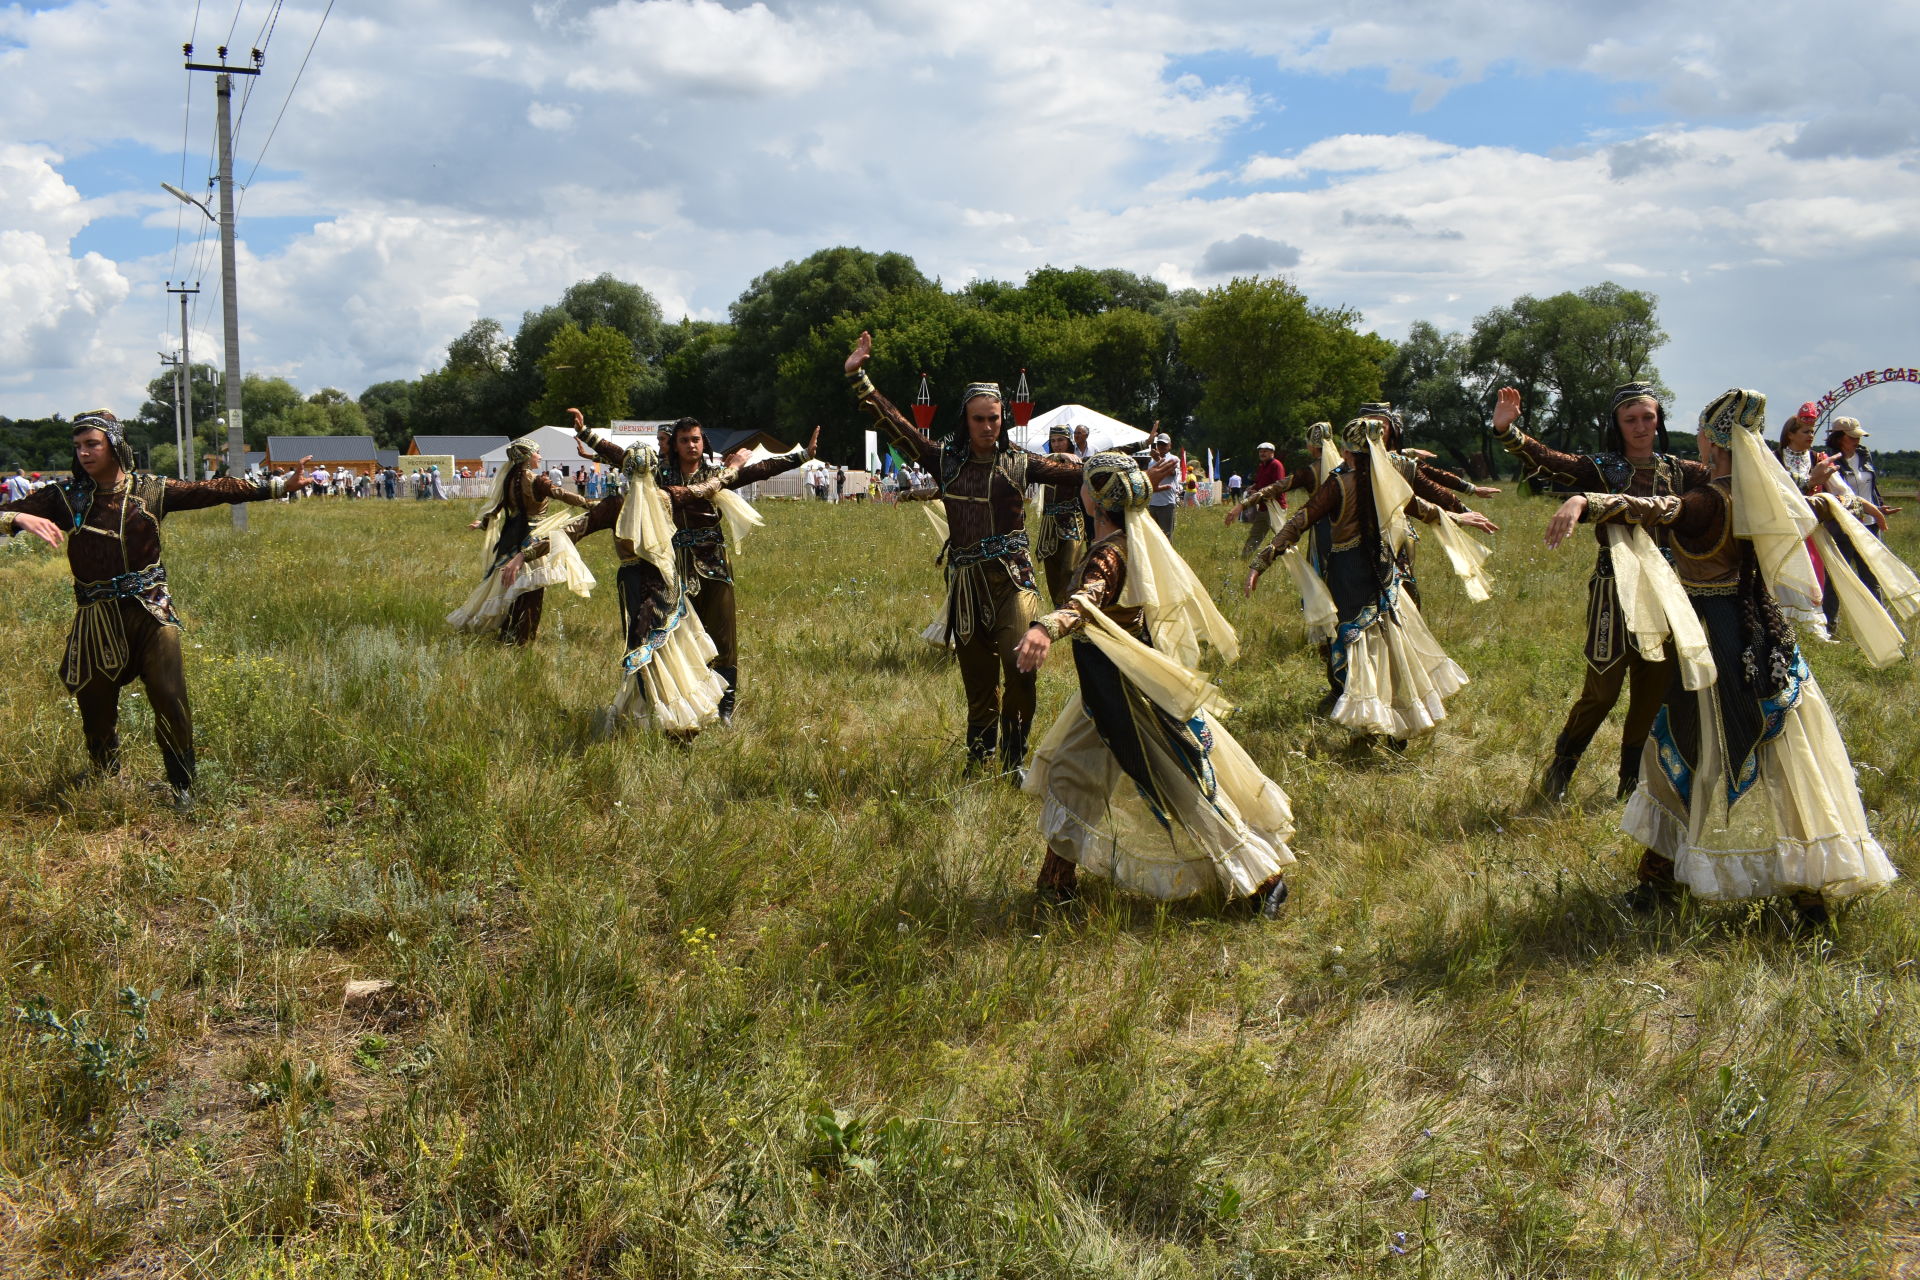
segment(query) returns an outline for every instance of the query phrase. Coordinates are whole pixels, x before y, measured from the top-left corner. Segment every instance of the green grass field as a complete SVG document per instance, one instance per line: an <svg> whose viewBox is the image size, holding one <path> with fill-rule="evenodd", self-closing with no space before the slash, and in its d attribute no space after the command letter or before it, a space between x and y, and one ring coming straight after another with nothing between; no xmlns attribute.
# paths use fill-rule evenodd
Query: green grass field
<svg viewBox="0 0 1920 1280"><path fill-rule="evenodd" d="M1186 511L1176 540L1242 632L1243 659L1223 674L1239 738L1291 795L1299 821L1292 901L1276 926L1099 892L1065 916L1035 907L1036 802L995 781L962 781L958 673L916 638L938 596L933 537L919 510L773 504L739 564L743 683L740 722L685 749L639 736L595 742L592 713L613 695L619 646L609 540L587 544L601 586L591 601L550 596L543 638L530 652L453 637L441 622L479 572L467 504L309 502L255 507L244 539L215 511L170 520L168 561L186 631L203 785L193 821L166 808L144 701L124 702L125 777L62 800L55 782L83 762L77 717L54 672L72 606L63 559L24 543L0 549L0 582L17 614L0 660L0 709L10 729L1 793L0 1272L10 1275L341 1277L1569 1277L1876 1276L1920 1274L1920 916L1909 881L1840 914L1829 932L1797 936L1770 907L1716 906L1637 918L1615 906L1637 853L1614 831L1617 719L1593 746L1566 813L1532 812L1525 795L1576 688L1590 539L1543 551L1547 500L1500 497L1496 600L1470 606L1430 543L1421 562L1432 629L1473 677L1439 734L1398 758L1312 717L1325 684L1281 574L1242 601L1236 531ZM1843 726L1879 836L1909 875L1916 866L1916 668L1870 671L1852 646L1813 645L1810 657ZM1042 728L1073 688L1064 653L1041 677ZM1893 545L1920 563L1920 517L1908 514Z"/></svg>

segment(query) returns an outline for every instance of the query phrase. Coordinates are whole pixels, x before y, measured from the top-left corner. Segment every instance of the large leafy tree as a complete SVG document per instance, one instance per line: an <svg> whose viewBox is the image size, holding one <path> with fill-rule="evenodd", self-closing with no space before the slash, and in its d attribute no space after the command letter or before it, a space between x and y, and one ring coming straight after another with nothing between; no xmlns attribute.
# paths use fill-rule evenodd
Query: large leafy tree
<svg viewBox="0 0 1920 1280"><path fill-rule="evenodd" d="M1394 350L1388 340L1358 330L1359 315L1347 309L1314 306L1298 288L1283 278L1238 278L1208 292L1180 326L1181 357L1199 373L1203 388L1194 443L1210 443L1227 456L1250 457L1261 439L1298 439L1314 420L1342 421L1361 402L1378 397L1383 365Z"/></svg>
<svg viewBox="0 0 1920 1280"><path fill-rule="evenodd" d="M569 286L557 304L526 313L505 355L501 404L512 406L513 419L500 428L513 435L539 424L532 406L542 401L546 384L541 363L559 333L570 323L585 332L599 326L624 336L629 344L629 382L616 418L635 414L657 401L662 380L663 324L659 304L644 287L605 273Z"/></svg>
<svg viewBox="0 0 1920 1280"><path fill-rule="evenodd" d="M360 394L359 403L367 422L367 429L381 447L392 449L404 449L412 433L409 426L413 410L414 383L403 380L391 380L371 385Z"/></svg>
<svg viewBox="0 0 1920 1280"><path fill-rule="evenodd" d="M1614 386L1629 380L1659 381L1651 356L1668 339L1657 323L1657 297L1609 282L1540 299L1525 295L1478 318L1468 345L1468 368L1488 386L1512 385L1518 388L1534 431L1561 448L1587 452L1601 447L1606 412Z"/></svg>
<svg viewBox="0 0 1920 1280"><path fill-rule="evenodd" d="M1483 405L1485 400L1483 381L1469 371L1468 341L1458 333L1444 333L1427 321L1415 321L1386 364L1383 381L1383 395L1401 410L1407 421L1409 443L1440 453L1472 475L1493 475L1495 450Z"/></svg>
<svg viewBox="0 0 1920 1280"><path fill-rule="evenodd" d="M842 318L870 313L891 299L934 289L909 256L895 252L878 253L840 245L760 274L730 307L732 329L723 364L732 385L729 401L733 417L725 424L787 431L819 410L816 379L804 375L797 384L789 384L784 373L789 357L822 327Z"/></svg>
<svg viewBox="0 0 1920 1280"><path fill-rule="evenodd" d="M540 423L558 424L566 420L565 409L579 407L589 425L605 428L611 420L627 413L635 360L631 341L620 331L601 323L585 329L569 321L553 338L539 364L545 383L545 392L532 411Z"/></svg>

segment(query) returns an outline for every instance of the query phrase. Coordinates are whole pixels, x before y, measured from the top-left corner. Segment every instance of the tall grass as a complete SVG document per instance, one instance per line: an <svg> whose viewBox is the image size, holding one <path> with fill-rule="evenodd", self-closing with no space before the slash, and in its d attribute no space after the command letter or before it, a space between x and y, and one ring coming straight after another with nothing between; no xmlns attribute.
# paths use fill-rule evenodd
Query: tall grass
<svg viewBox="0 0 1920 1280"><path fill-rule="evenodd" d="M591 602L550 595L541 642L526 652L450 635L442 621L478 572L464 512L442 504L313 502L257 508L245 539L214 513L169 522L169 566L184 615L203 781L198 815L177 820L148 787L161 773L143 700L124 702L125 776L76 793L58 783L82 762L77 720L53 670L70 611L63 563L20 545L0 552L16 622L0 662L0 710L13 730L0 783L0 922L5 1010L45 1005L67 1033L12 1018L0 1043L0 1264L9 1273L343 1277L670 1276L1880 1276L1915 1266L1919 913L1905 883L1803 935L1766 907L1695 905L1644 918L1617 906L1635 855L1613 827L1617 720L1595 744L1566 812L1533 810L1525 797L1576 688L1588 545L1539 549L1547 502L1501 497L1497 600L1468 605L1429 546L1422 569L1433 630L1474 677L1437 737L1400 757L1359 743L1311 714L1325 684L1280 578L1241 600L1238 531L1184 511L1177 541L1243 634L1244 658L1222 674L1242 741L1291 794L1300 823L1293 899L1278 925L1099 892L1068 914L1035 907L1035 805L999 781L962 779L958 674L915 637L937 604L932 536L915 510L775 504L739 562L743 685L739 723L684 747L640 736L598 741L592 712L613 695L619 642L609 546L587 546L602 585ZM1873 673L1850 647L1814 645L1809 655L1843 725L1880 838L1910 874L1917 827L1913 665ZM1071 664L1055 662L1041 680L1042 721L1072 692ZM1901 526L1893 545L1913 561L1920 537ZM393 984L348 1002L350 979ZM154 997L137 1019L120 992Z"/></svg>

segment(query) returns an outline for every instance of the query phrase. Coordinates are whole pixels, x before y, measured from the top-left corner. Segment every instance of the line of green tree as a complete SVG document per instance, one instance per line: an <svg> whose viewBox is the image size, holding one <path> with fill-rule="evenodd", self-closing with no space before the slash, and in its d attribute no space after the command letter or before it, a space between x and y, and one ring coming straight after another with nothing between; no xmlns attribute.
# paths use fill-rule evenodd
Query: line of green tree
<svg viewBox="0 0 1920 1280"><path fill-rule="evenodd" d="M1631 377L1659 381L1651 357L1664 340L1654 295L1606 283L1545 298L1521 297L1478 318L1468 333L1449 333L1419 321L1398 344L1365 329L1357 311L1314 302L1286 277L1240 277L1210 290L1177 289L1121 269L1041 267L1019 284L987 279L949 290L904 255L837 246L760 274L730 307L728 321L667 320L647 289L607 274L571 285L554 305L525 313L511 336L499 320L483 317L450 343L439 366L415 379L378 382L354 397L332 387L305 395L284 379L247 376L241 394L250 448L272 435L367 434L393 449L422 434L520 434L579 405L593 422L695 415L710 426L762 428L794 440L821 423L825 457L855 460L866 423L847 397L839 364L862 328L875 332L874 380L898 401L910 400L925 373L946 429L958 388L975 379L1014 384L1024 370L1039 408L1075 401L1142 427L1157 420L1190 450L1214 449L1244 466L1258 440L1297 441L1314 420L1342 421L1361 401L1388 399L1405 410L1414 441L1477 473L1500 461L1483 425L1496 386L1520 387L1532 429L1563 445L1595 448L1610 388ZM0 467L58 465L68 451L58 420L0 421ZM172 465L174 380L166 374L152 381L130 433L162 471ZM224 388L217 370L196 365L191 398L203 453L219 449Z"/></svg>

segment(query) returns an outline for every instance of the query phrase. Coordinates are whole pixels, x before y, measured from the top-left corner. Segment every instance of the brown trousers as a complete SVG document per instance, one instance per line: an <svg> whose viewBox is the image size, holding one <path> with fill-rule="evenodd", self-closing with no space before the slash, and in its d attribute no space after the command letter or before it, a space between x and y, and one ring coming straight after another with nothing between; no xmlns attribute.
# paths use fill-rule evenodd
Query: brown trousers
<svg viewBox="0 0 1920 1280"><path fill-rule="evenodd" d="M529 645L537 636L543 610L544 589L526 592L515 598L501 624L500 638L503 642L519 645Z"/></svg>
<svg viewBox="0 0 1920 1280"><path fill-rule="evenodd" d="M733 583L701 578L699 592L692 597L693 608L717 649L717 655L709 664L713 669L737 670L736 603Z"/></svg>
<svg viewBox="0 0 1920 1280"><path fill-rule="evenodd" d="M120 689L137 678L142 682L154 716L156 741L162 754L168 780L175 788L191 788L195 775L191 712L184 680L180 628L160 623L147 609L133 600L117 602L128 646L128 661L116 677L92 674L76 686L69 685L79 707L86 746L93 765L105 773L116 773L120 763L120 744L117 730Z"/></svg>
<svg viewBox="0 0 1920 1280"><path fill-rule="evenodd" d="M1616 703L1624 685L1629 687L1628 706L1624 723L1621 748L1623 764L1630 757L1636 762L1674 679L1677 666L1672 658L1652 663L1630 648L1627 654L1603 670L1596 669L1591 662L1586 664L1584 684L1555 746L1555 754L1575 761L1582 755Z"/></svg>
<svg viewBox="0 0 1920 1280"><path fill-rule="evenodd" d="M955 649L967 702L967 737L970 750L978 757L989 755L997 738L1002 756L1016 766L1024 755L1026 738L1036 706L1037 674L1019 672L1014 653L1037 613L1037 599L1031 591L1023 590L1005 572L993 572L987 579L995 610L993 627L977 629Z"/></svg>
<svg viewBox="0 0 1920 1280"><path fill-rule="evenodd" d="M1063 540L1058 543L1054 552L1043 560L1042 566L1050 600L1055 609L1063 607L1066 601L1066 594L1072 578L1080 563L1087 544L1084 540Z"/></svg>

